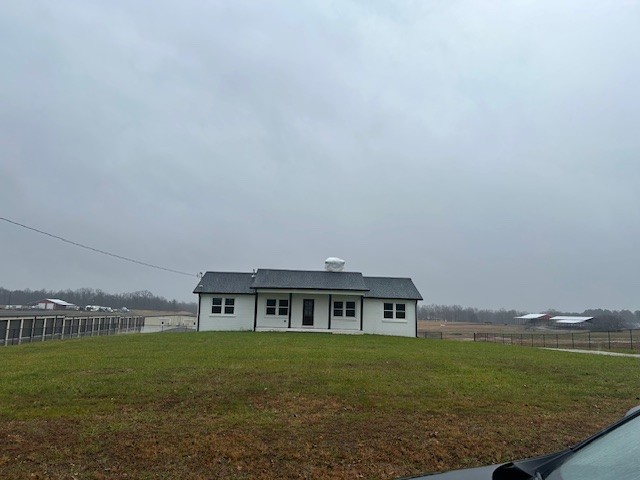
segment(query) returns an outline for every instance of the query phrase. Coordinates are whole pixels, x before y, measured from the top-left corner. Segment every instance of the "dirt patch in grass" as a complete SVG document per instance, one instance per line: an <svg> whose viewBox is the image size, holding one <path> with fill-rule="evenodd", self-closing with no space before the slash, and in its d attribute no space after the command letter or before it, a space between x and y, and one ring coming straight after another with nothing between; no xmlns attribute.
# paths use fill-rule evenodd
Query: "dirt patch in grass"
<svg viewBox="0 0 640 480"><path fill-rule="evenodd" d="M390 478L430 471L492 463L542 453L571 444L590 432L582 416L568 411L566 415L512 416L507 420L503 415L461 416L453 414L380 416L375 410L368 410L330 398L324 399L287 396L254 401L258 422L235 423L217 415L182 416L179 412L169 411L160 416L148 415L143 411L122 411L117 414L87 419L81 422L70 420L13 421L2 425L0 432L0 470L8 478L260 478L300 478L315 479Z"/></svg>

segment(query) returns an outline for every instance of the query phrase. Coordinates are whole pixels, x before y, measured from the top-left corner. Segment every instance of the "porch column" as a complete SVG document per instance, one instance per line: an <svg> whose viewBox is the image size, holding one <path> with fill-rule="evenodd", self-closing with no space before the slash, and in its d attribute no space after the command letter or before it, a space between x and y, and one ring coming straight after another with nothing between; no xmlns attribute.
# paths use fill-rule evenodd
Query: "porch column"
<svg viewBox="0 0 640 480"><path fill-rule="evenodd" d="M258 296L259 294L256 290L254 298L254 318L253 331L256 331L257 327L257 321L258 301Z"/></svg>
<svg viewBox="0 0 640 480"><path fill-rule="evenodd" d="M329 294L329 299L328 318L328 329L331 330L331 326L332 310L332 296L333 295Z"/></svg>
<svg viewBox="0 0 640 480"><path fill-rule="evenodd" d="M289 293L289 300L288 319L288 326L289 330L291 328L292 310L292 293Z"/></svg>
<svg viewBox="0 0 640 480"><path fill-rule="evenodd" d="M363 331L363 308L364 298L365 297L361 296L360 309L360 331Z"/></svg>

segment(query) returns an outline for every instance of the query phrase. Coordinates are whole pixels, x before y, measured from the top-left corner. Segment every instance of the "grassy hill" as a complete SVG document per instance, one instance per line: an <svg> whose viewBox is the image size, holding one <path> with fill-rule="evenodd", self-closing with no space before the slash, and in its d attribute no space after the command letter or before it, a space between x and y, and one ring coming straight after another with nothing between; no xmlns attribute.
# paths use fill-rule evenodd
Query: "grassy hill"
<svg viewBox="0 0 640 480"><path fill-rule="evenodd" d="M637 359L583 355L500 345L370 336L276 333L222 333L149 334L101 337L0 348L0 477L7 478L386 478L501 461L538 454L565 447L622 415L627 409L640 402L640 380Z"/></svg>

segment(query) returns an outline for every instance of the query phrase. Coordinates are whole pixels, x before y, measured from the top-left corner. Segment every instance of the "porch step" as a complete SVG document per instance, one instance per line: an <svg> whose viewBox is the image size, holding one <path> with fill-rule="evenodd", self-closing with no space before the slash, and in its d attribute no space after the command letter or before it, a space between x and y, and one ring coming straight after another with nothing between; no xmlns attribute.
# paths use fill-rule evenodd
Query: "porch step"
<svg viewBox="0 0 640 480"><path fill-rule="evenodd" d="M360 335L365 333L359 330L335 329L322 329L309 327L305 328L289 328L267 327L257 327L255 331L260 332L294 332L317 333L347 334Z"/></svg>

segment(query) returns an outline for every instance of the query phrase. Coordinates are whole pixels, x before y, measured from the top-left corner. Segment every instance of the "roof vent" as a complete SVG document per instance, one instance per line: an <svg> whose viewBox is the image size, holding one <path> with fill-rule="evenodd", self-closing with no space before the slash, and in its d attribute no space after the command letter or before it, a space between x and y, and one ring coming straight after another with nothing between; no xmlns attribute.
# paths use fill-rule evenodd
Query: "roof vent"
<svg viewBox="0 0 640 480"><path fill-rule="evenodd" d="M339 272L344 271L345 261L339 258L335 257L330 257L325 260L325 270L331 272Z"/></svg>

